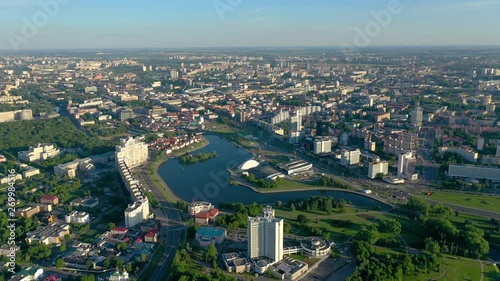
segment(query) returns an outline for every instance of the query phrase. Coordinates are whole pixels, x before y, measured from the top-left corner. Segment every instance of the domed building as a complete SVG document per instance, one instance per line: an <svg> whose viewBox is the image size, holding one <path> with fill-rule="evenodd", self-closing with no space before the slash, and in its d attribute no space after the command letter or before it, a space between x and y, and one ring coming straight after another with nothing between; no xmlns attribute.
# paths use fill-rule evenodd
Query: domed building
<svg viewBox="0 0 500 281"><path fill-rule="evenodd" d="M330 242L322 238L318 237L310 237L301 241L301 245L303 254L307 255L307 256L315 258L322 257L329 255L331 252L331 247L333 243Z"/></svg>
<svg viewBox="0 0 500 281"><path fill-rule="evenodd" d="M258 161L252 159L245 162L239 166L238 165L238 170L241 171L245 171L258 167L260 165Z"/></svg>

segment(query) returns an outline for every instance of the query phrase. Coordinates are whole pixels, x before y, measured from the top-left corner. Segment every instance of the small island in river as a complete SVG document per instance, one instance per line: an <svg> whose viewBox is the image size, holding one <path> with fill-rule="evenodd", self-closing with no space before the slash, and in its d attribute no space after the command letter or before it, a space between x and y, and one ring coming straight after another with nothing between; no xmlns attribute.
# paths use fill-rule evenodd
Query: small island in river
<svg viewBox="0 0 500 281"><path fill-rule="evenodd" d="M210 153L199 152L201 153L195 154L187 154L179 157L179 161L180 163L185 165L198 163L206 161L211 159L217 157L217 153L218 152L214 151Z"/></svg>

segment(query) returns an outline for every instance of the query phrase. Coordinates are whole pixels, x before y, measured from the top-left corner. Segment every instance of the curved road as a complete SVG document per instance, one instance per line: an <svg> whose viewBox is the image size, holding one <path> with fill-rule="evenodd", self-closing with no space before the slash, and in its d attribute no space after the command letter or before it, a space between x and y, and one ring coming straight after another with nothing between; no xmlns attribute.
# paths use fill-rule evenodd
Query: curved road
<svg viewBox="0 0 500 281"><path fill-rule="evenodd" d="M175 252L181 243L181 239L184 233L184 241L186 236L186 227L182 222L182 212L176 208L174 204L168 202L163 193L151 179L148 173L148 169L152 163L149 161L139 170L137 176L139 180L143 185L144 189L151 192L160 205L156 208L152 209L155 215L155 219L159 220L162 225L160 232L160 239L165 239L166 245L163 255L155 270L151 275L148 280L164 280L164 276L169 267L175 253ZM168 192L168 188L164 182L162 181L160 185L163 188L167 188L166 192ZM155 168L154 172L157 172Z"/></svg>

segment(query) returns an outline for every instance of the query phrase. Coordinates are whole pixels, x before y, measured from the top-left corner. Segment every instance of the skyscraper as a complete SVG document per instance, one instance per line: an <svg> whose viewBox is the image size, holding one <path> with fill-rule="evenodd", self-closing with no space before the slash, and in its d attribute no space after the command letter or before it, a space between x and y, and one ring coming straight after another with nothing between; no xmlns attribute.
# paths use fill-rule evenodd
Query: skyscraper
<svg viewBox="0 0 500 281"><path fill-rule="evenodd" d="M412 125L417 131L422 127L423 117L423 111L421 107L417 104L416 108L412 111L411 115L411 119Z"/></svg>
<svg viewBox="0 0 500 281"><path fill-rule="evenodd" d="M267 257L276 261L283 259L283 226L284 224L283 219L277 219L271 206L267 206L260 217L249 217L248 220L247 232L248 238L248 256L252 259L262 257Z"/></svg>
<svg viewBox="0 0 500 281"><path fill-rule="evenodd" d="M398 171L397 175L399 179L403 177L407 178L411 178L418 177L418 174L415 174L416 162L416 158L413 152L406 152L408 153L403 153L398 156Z"/></svg>
<svg viewBox="0 0 500 281"><path fill-rule="evenodd" d="M300 141L304 135L302 123L302 114L299 110L294 115L290 117L290 124L289 141L291 144L295 144L300 142Z"/></svg>

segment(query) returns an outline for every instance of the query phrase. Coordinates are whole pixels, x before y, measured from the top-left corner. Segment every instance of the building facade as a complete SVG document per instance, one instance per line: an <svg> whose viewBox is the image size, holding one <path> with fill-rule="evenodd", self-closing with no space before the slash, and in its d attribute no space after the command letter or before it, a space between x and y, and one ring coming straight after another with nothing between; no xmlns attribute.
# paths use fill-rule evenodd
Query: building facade
<svg viewBox="0 0 500 281"><path fill-rule="evenodd" d="M145 143L140 140L136 138L129 137L129 138L120 140L120 145L116 146L115 158L118 159L118 158L122 159L129 168L133 168L139 166L143 164L147 161L148 157L148 147Z"/></svg>
<svg viewBox="0 0 500 281"><path fill-rule="evenodd" d="M260 217L249 217L248 220L247 232L248 238L248 255L252 260L261 257L267 257L275 261L283 260L283 227L284 223L283 219L279 219L275 218L274 210L269 206L267 206Z"/></svg>

